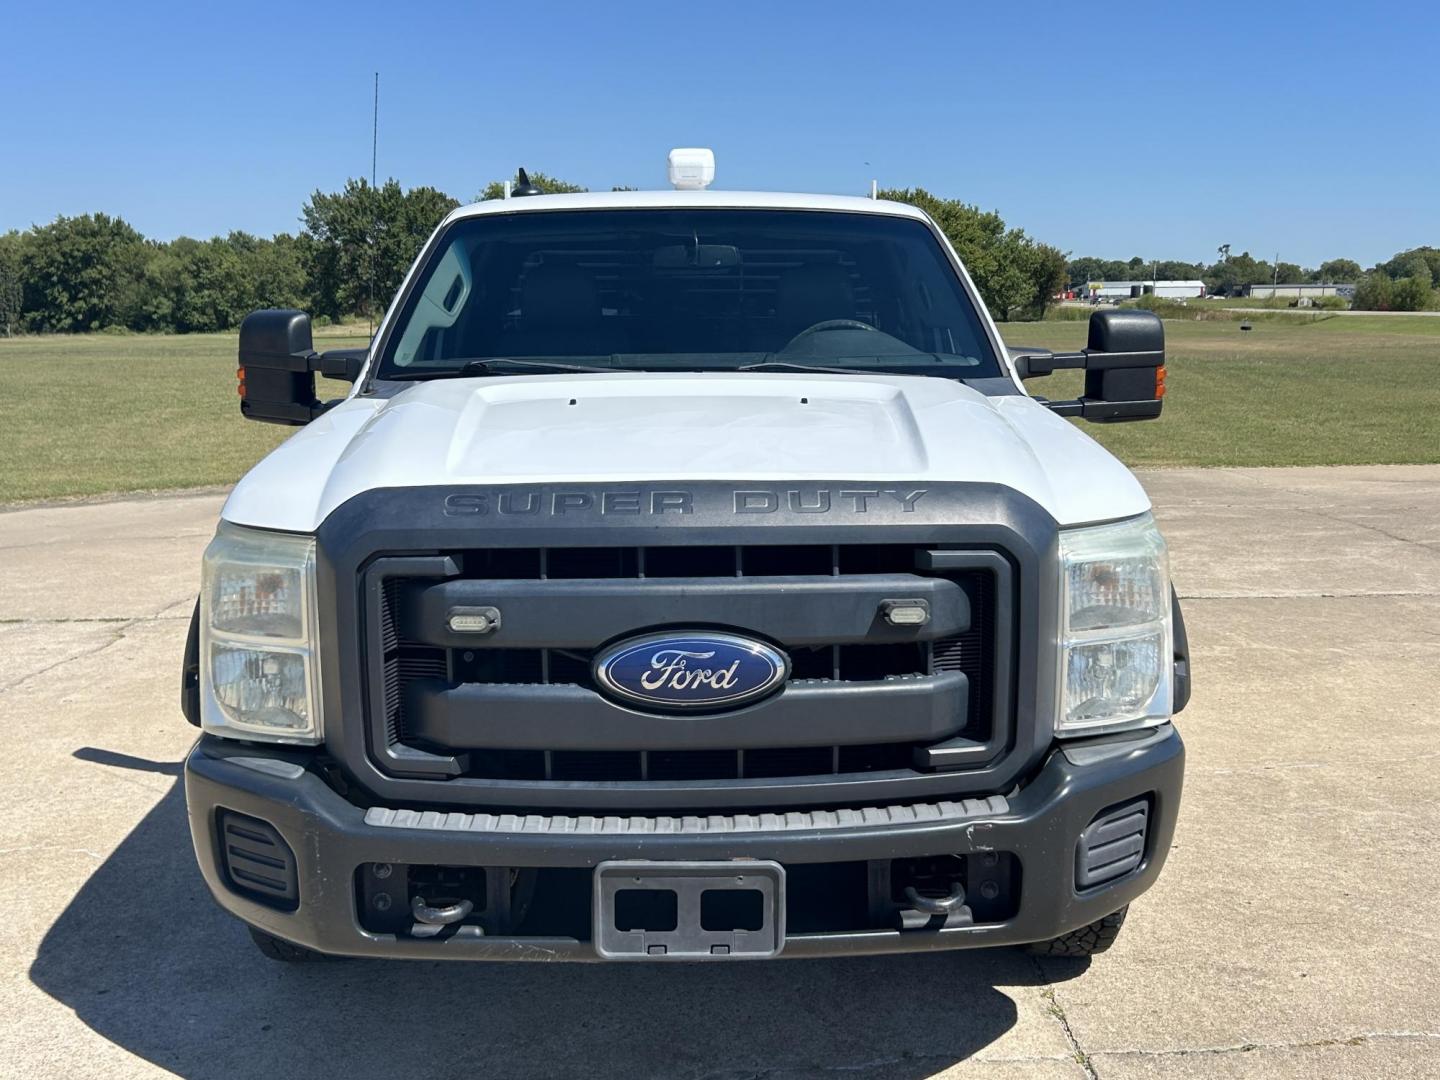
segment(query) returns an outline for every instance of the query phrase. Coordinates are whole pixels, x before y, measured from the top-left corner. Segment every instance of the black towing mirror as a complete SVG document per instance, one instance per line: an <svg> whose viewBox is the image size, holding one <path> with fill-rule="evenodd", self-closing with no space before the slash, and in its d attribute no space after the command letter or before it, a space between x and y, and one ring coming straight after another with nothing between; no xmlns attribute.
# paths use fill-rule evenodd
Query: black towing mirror
<svg viewBox="0 0 1440 1080"><path fill-rule="evenodd" d="M241 324L239 336L239 388L242 415L251 420L301 426L340 402L336 400L321 403L316 396L314 375L353 381L359 377L369 350L365 348L338 349L322 353L314 352L310 319L307 313L291 309L264 309L250 313Z"/></svg>
<svg viewBox="0 0 1440 1080"><path fill-rule="evenodd" d="M1038 399L1059 415L1079 417L1096 422L1117 422L1158 418L1161 414L1165 389L1164 327L1159 317L1149 311L1125 309L1096 312L1090 316L1087 348L1076 353L1017 347L1010 350L1017 375L1022 379L1046 376L1059 369L1082 369L1086 372L1083 397L1067 400Z"/></svg>

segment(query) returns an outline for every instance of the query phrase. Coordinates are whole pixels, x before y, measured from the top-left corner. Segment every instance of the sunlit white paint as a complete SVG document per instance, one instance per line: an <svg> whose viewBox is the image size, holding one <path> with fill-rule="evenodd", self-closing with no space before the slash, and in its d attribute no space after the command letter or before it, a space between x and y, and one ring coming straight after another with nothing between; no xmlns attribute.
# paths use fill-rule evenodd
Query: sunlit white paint
<svg viewBox="0 0 1440 1080"><path fill-rule="evenodd" d="M330 411L273 452L238 483L223 512L226 521L310 533L341 503L367 489L482 484L542 484L590 482L847 480L914 484L935 481L975 481L1004 485L1030 496L1064 525L1124 517L1148 510L1148 499L1129 471L1084 433L1027 397L989 397L948 379L873 375L838 376L765 373L608 373L439 380L419 383L387 401L357 397Z"/></svg>
<svg viewBox="0 0 1440 1080"><path fill-rule="evenodd" d="M861 374L846 376L763 373L616 374L486 377L419 383L387 399L353 396L293 436L241 479L222 512L228 522L309 533L344 501L368 489L422 486L604 482L762 481L987 482L1011 487L1035 500L1064 526L1128 517L1148 510L1150 501L1129 471L1078 428L1025 396L988 397L948 379ZM979 295L952 247L925 213L908 204L858 197L746 192L671 190L553 195L483 202L453 210L437 228L426 248L455 220L494 214L621 208L740 208L846 212L904 217L929 223L973 298ZM980 304L985 330L1006 365L1009 360L993 320ZM392 301L374 341L384 343L397 306Z"/></svg>

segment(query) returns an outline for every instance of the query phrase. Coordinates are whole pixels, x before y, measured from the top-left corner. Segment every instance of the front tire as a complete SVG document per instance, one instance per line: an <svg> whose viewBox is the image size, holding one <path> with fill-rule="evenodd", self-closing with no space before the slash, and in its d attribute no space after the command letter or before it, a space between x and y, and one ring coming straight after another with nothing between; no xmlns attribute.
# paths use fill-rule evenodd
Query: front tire
<svg viewBox="0 0 1440 1080"><path fill-rule="evenodd" d="M289 942L269 934L252 926L247 928L255 945L263 955L272 960L287 963L304 963L322 961L328 959L325 955L315 951Z"/></svg>
<svg viewBox="0 0 1440 1080"><path fill-rule="evenodd" d="M1125 920L1129 905L1103 918L1046 942L1039 942L1027 946L1027 952L1033 955L1072 958L1087 958L1104 952L1109 949L1116 939Z"/></svg>

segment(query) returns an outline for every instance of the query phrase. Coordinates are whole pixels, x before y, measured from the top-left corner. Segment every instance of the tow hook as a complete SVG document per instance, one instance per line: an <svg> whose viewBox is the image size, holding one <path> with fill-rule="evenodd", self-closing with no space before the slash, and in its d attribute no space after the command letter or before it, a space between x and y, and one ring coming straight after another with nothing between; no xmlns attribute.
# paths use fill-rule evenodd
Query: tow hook
<svg viewBox="0 0 1440 1080"><path fill-rule="evenodd" d="M451 900L447 899L438 901L434 904L429 904L418 894L411 898L411 912L416 921L411 933L413 937L435 937L446 927L463 921L473 910L473 902L468 899Z"/></svg>
<svg viewBox="0 0 1440 1080"><path fill-rule="evenodd" d="M947 896L941 897L924 895L913 885L906 886L902 894L911 907L899 909L898 914L901 930L910 930L926 928L935 929L951 926L970 925L973 921L972 913L965 903L966 896L964 886L956 880Z"/></svg>

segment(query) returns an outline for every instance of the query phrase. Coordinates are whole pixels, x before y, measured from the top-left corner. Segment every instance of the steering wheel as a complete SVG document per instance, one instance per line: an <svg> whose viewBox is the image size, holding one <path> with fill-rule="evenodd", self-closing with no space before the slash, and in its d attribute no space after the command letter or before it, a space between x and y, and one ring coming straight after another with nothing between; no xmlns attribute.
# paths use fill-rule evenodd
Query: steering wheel
<svg viewBox="0 0 1440 1080"><path fill-rule="evenodd" d="M846 318L838 318L820 321L802 330L793 336L780 351L785 352L802 339L810 335L837 330L857 330L873 332L878 332L874 326L858 320Z"/></svg>

